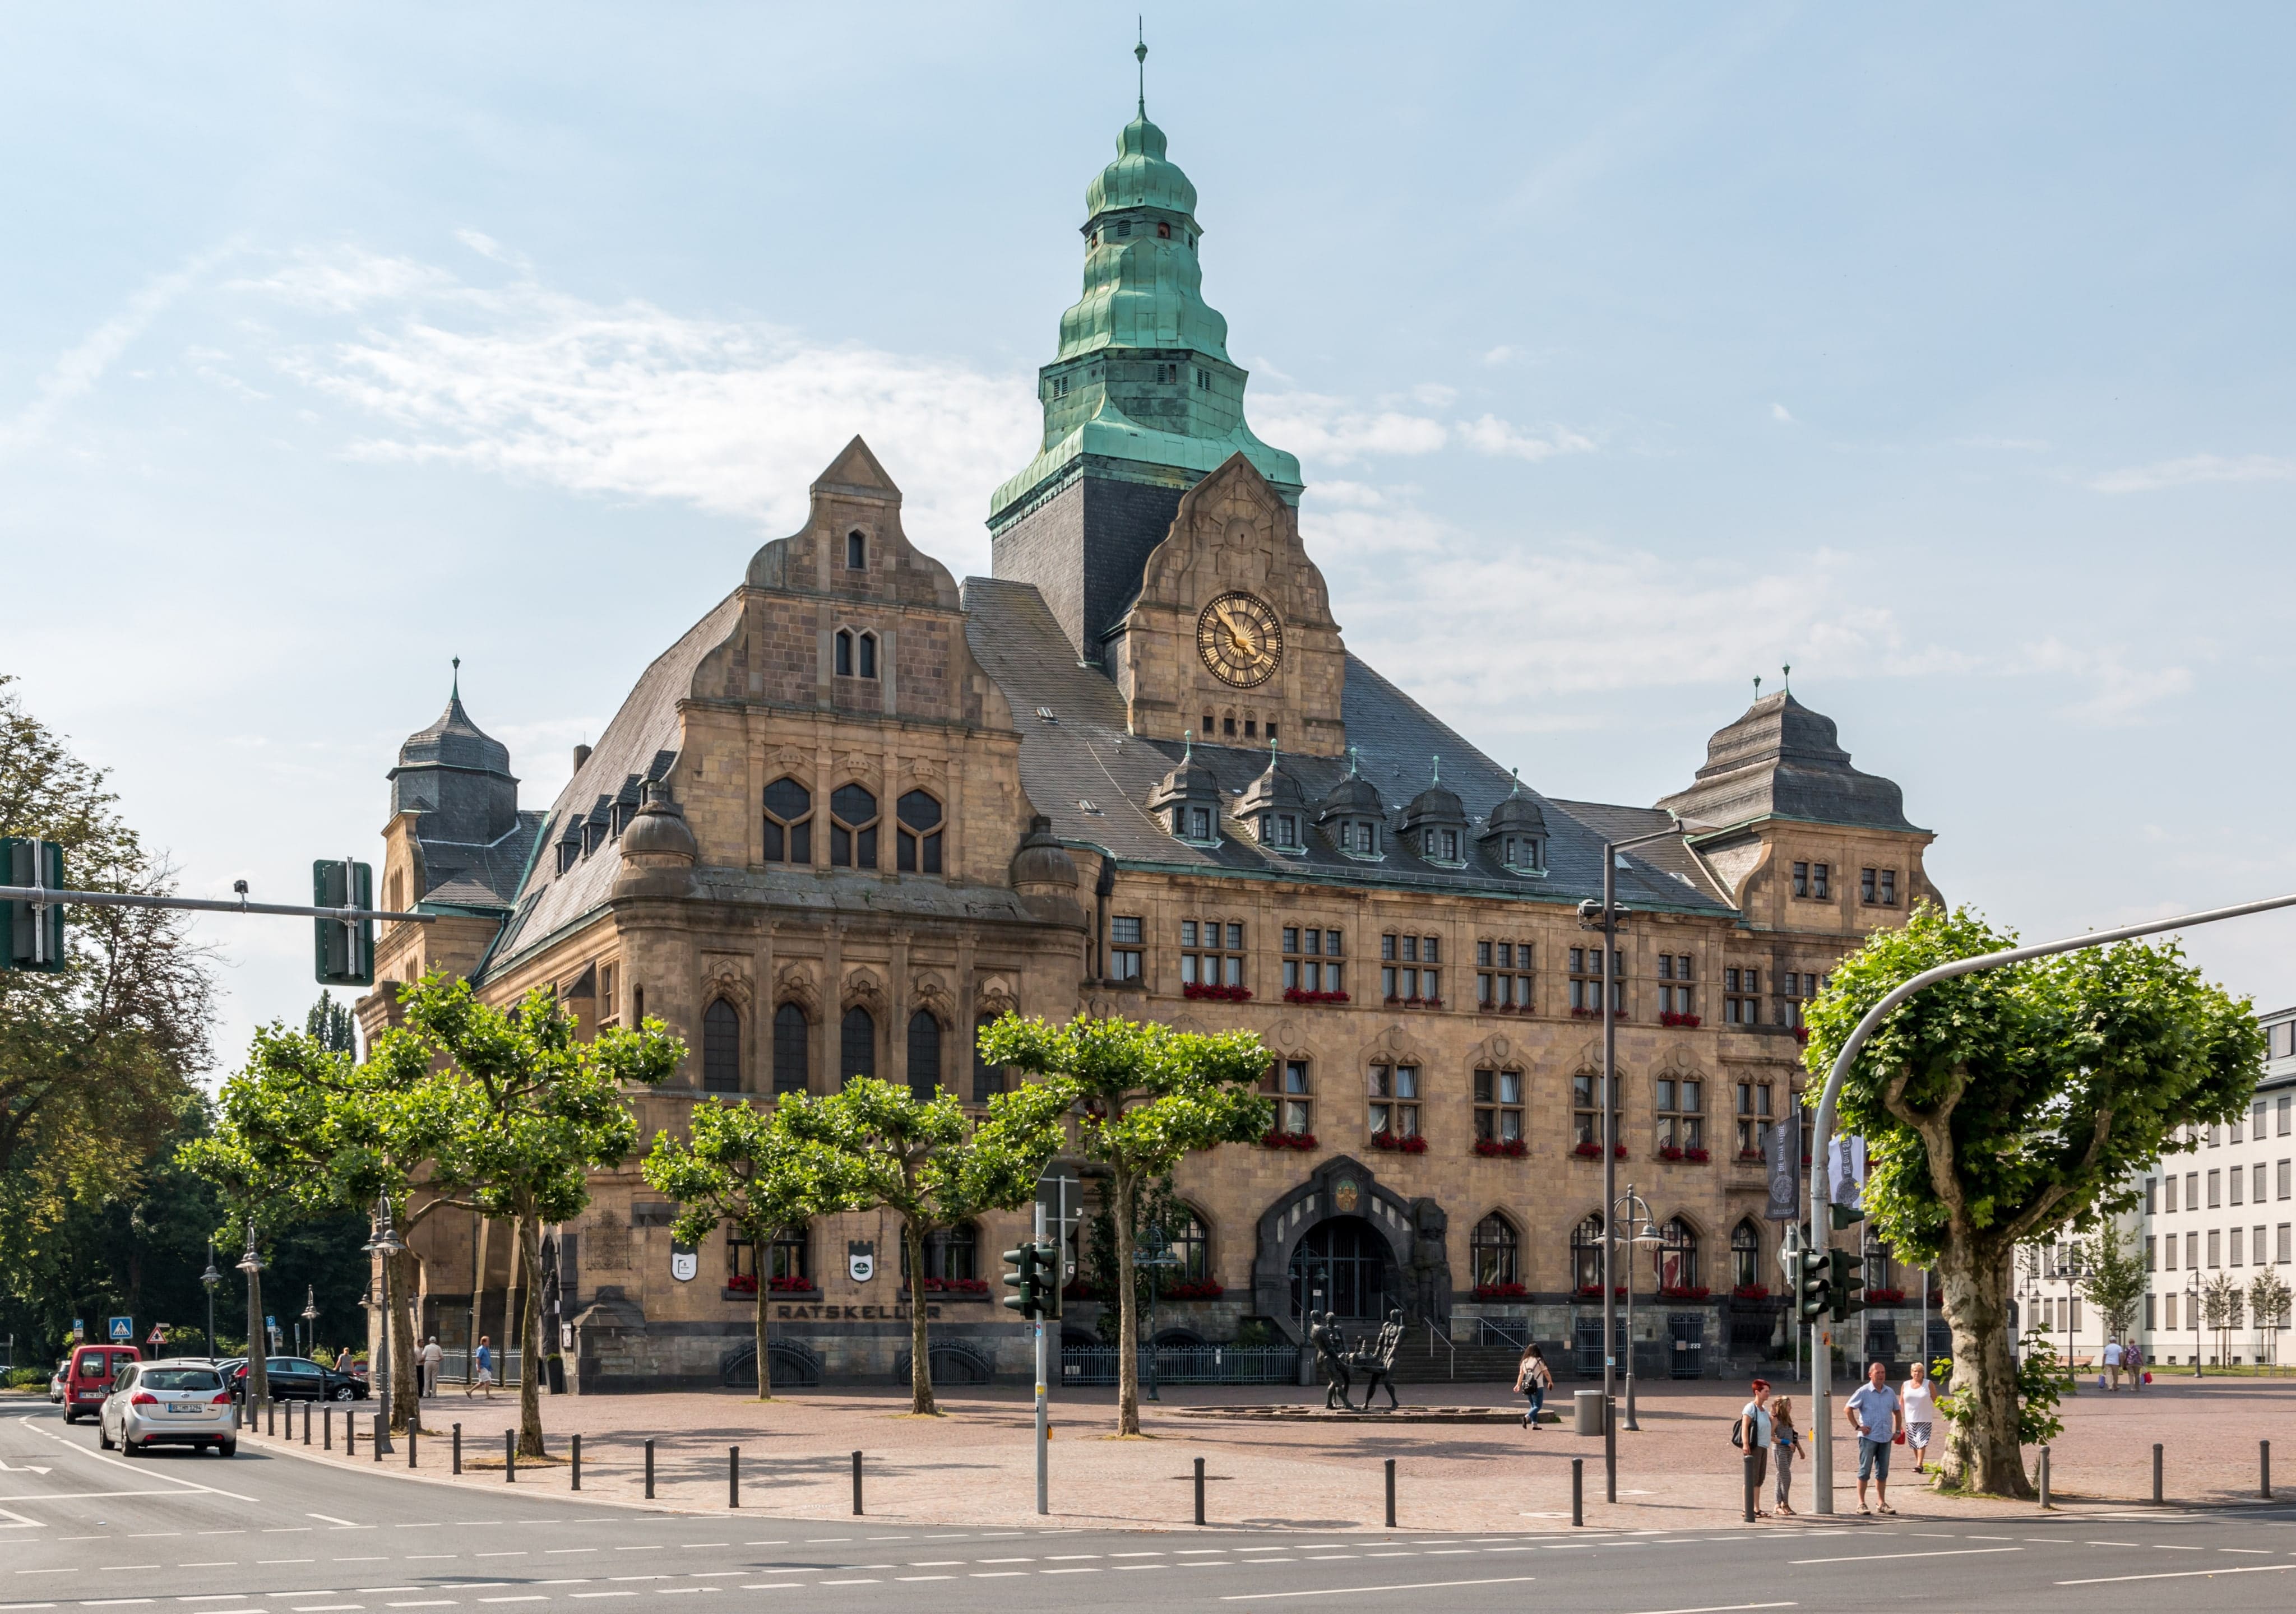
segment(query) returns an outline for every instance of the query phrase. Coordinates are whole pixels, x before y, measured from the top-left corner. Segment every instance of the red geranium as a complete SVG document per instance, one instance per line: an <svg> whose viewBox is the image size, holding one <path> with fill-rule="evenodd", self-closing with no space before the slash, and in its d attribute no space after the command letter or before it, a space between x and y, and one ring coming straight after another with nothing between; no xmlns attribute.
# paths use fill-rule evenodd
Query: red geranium
<svg viewBox="0 0 2296 1614"><path fill-rule="evenodd" d="M1485 1137L1475 1140L1474 1152L1480 1156L1492 1157L1521 1158L1527 1154L1527 1142L1520 1138L1502 1140Z"/></svg>
<svg viewBox="0 0 2296 1614"><path fill-rule="evenodd" d="M1241 1003L1250 1001L1253 995L1248 987L1210 983L1187 983L1183 985L1183 996L1188 999Z"/></svg>
<svg viewBox="0 0 2296 1614"><path fill-rule="evenodd" d="M1283 990L1283 1002L1304 1004L1345 1004L1350 1001L1349 995L1344 991L1335 990L1329 991L1292 987Z"/></svg>
<svg viewBox="0 0 2296 1614"><path fill-rule="evenodd" d="M1701 1025L1701 1017L1694 1013L1673 1012L1667 1012L1660 1014L1660 1022L1662 1026L1694 1028Z"/></svg>

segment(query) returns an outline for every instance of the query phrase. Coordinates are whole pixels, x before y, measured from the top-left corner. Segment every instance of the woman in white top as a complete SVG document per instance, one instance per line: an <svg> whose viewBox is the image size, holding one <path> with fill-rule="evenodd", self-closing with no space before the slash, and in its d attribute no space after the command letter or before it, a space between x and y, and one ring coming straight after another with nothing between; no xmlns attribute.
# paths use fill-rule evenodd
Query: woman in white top
<svg viewBox="0 0 2296 1614"><path fill-rule="evenodd" d="M1926 1365L1917 1360L1911 1364L1910 1376L1902 1388L1900 1397L1907 1443L1913 1448L1916 1473L1925 1472L1925 1450L1930 1444L1936 1412L1933 1388L1929 1384Z"/></svg>

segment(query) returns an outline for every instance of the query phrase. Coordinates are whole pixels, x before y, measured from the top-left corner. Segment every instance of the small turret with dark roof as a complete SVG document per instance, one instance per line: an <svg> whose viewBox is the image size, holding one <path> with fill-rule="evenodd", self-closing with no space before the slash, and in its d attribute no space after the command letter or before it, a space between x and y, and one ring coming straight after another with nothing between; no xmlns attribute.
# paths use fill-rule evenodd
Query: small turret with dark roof
<svg viewBox="0 0 2296 1614"><path fill-rule="evenodd" d="M1543 810L1536 796L1523 794L1518 776L1511 792L1494 807L1479 839L1496 862L1513 874L1542 877L1546 870L1546 846L1547 829Z"/></svg>
<svg viewBox="0 0 2296 1614"><path fill-rule="evenodd" d="M425 839L483 845L495 841L516 827L518 780L509 773L508 749L477 728L459 699L459 659L448 705L437 721L409 736L400 748L398 766L390 772L392 813L413 811L424 815L419 833Z"/></svg>
<svg viewBox="0 0 2296 1614"><path fill-rule="evenodd" d="M1214 844L1218 840L1222 795L1217 777L1210 769L1194 759L1192 739L1185 741L1183 758L1152 791L1147 805L1177 839L1200 845Z"/></svg>
<svg viewBox="0 0 2296 1614"><path fill-rule="evenodd" d="M1357 749L1349 748L1349 771L1329 791L1316 807L1316 823L1325 832L1335 849L1353 858L1375 859L1383 856L1382 843L1388 813L1375 785L1361 775Z"/></svg>
<svg viewBox="0 0 2296 1614"><path fill-rule="evenodd" d="M1440 783L1440 758L1435 758L1430 786L1415 796L1405 810L1400 831L1406 848L1429 862L1454 867L1463 864L1468 822L1461 798Z"/></svg>
<svg viewBox="0 0 2296 1614"><path fill-rule="evenodd" d="M1901 789L1893 782L1851 767L1849 754L1839 745L1835 724L1783 692L1758 699L1742 717L1710 737L1706 764L1697 770L1693 786L1656 804L1683 817L1725 828L1773 817L1898 832L1916 830L1903 815Z"/></svg>
<svg viewBox="0 0 2296 1614"><path fill-rule="evenodd" d="M1238 804L1237 815L1250 826L1259 844L1277 851L1296 852L1305 848L1301 828L1307 818L1307 800L1302 788L1290 772L1283 767L1272 741L1267 767L1250 782Z"/></svg>

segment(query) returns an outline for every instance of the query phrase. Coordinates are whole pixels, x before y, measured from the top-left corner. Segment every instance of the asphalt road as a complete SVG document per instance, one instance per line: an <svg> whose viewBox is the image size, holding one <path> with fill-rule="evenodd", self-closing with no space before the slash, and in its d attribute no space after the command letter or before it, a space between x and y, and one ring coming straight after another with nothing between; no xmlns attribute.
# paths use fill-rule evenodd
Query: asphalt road
<svg viewBox="0 0 2296 1614"><path fill-rule="evenodd" d="M2284 1610L2296 1606L2296 1507L2100 1512L2009 1524L1917 1519L1768 1524L1733 1531L1603 1532L1546 1526L1513 1536L1441 1536L1412 1532L968 1530L775 1519L763 1512L644 1511L505 1486L499 1495L243 1448L234 1460L177 1452L130 1460L98 1450L92 1425L64 1426L55 1408L19 1405L0 1413L0 1614L118 1609L169 1614L744 1614L756 1608L1011 1611L1089 1603L1106 1608L1566 1610L1602 1614L1719 1614L1899 1607L1981 1610ZM700 1610L659 1604L663 1596L716 1597Z"/></svg>

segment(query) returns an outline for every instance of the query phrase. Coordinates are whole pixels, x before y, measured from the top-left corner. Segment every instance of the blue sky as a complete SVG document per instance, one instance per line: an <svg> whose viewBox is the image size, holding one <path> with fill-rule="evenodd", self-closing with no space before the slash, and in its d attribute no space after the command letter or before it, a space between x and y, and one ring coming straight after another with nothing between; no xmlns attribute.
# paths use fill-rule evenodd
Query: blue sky
<svg viewBox="0 0 2296 1614"><path fill-rule="evenodd" d="M1201 193L1207 298L1227 315L1258 432L1306 463L1305 530L1349 643L1550 794L1646 802L1685 782L1706 738L1784 664L1863 766L1900 781L1944 890L2036 937L2296 888L2283 707L2296 473L2293 12L2269 6L1714 7L1162 6L1149 16L1149 106ZM300 897L313 856L375 855L396 743L441 708L452 655L476 718L512 746L528 806L545 805L643 665L734 584L755 545L796 525L808 480L858 430L906 489L909 530L961 575L987 569L986 498L1034 449L1032 379L1079 283L1081 197L1132 105L1131 11L1103 7L624 7L13 8L0 67L0 562L11 606L0 654L32 708L103 766L190 891ZM315 995L300 926L222 921L231 1050ZM2292 918L2194 933L2206 967L2274 1006L2296 997Z"/></svg>

